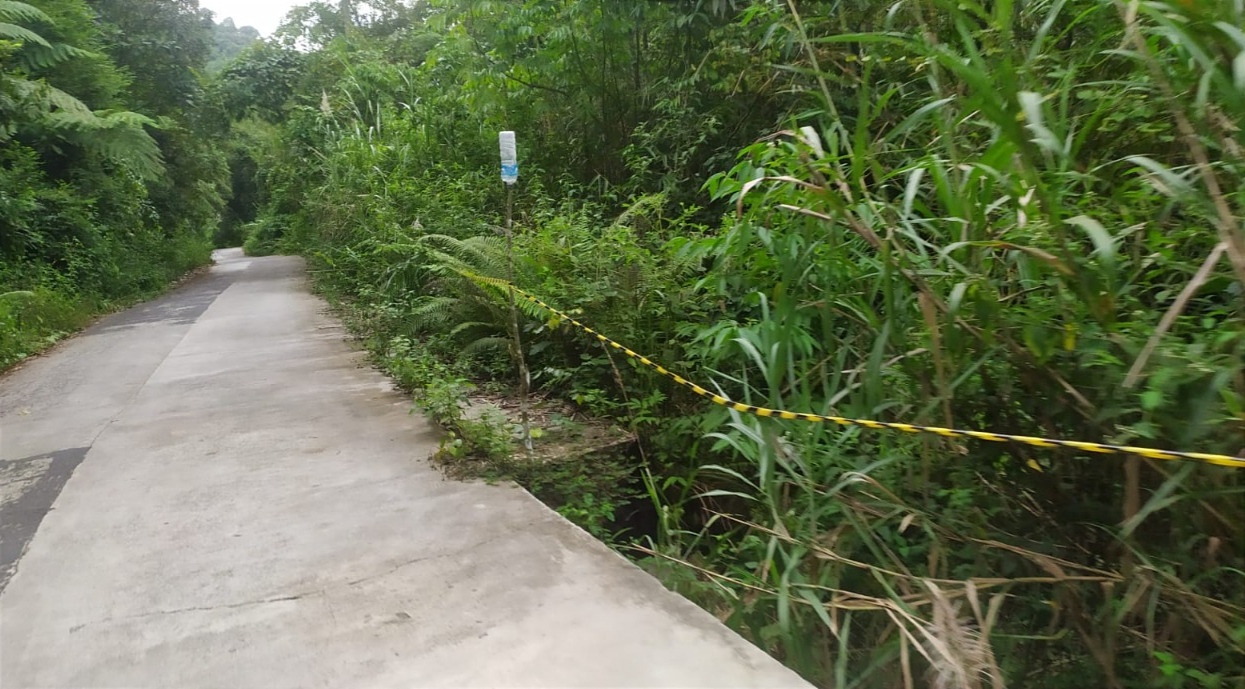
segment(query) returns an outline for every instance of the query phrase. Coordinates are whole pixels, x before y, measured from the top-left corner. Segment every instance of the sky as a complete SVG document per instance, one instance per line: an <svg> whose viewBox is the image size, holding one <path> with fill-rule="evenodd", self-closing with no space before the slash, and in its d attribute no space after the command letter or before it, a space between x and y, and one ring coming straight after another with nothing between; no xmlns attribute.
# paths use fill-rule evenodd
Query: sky
<svg viewBox="0 0 1245 689"><path fill-rule="evenodd" d="M302 4L304 0L200 0L200 6L211 10L215 15L217 23L231 17L237 27L252 26L265 36L269 36L275 31L285 14L295 5Z"/></svg>

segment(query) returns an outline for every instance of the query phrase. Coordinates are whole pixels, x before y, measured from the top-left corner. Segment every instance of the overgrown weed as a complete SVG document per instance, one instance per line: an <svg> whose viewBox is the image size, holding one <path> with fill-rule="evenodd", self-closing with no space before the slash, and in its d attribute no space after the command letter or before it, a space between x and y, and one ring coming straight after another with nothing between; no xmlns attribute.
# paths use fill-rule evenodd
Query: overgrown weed
<svg viewBox="0 0 1245 689"><path fill-rule="evenodd" d="M1238 64L1245 51L1240 3L1180 4L1061 0L1033 3L720 3L684 15L674 4L636 3L636 14L581 0L528 4L502 16L446 0L426 29L446 32L419 67L353 55L362 64L289 119L290 142L271 162L272 217L286 224L290 243L314 254L321 279L352 298L380 346L409 342L396 364L434 417L459 414L467 380L514 381L517 335L536 386L616 419L637 434L648 493L662 527L645 565L817 684L839 687L1063 687L1238 686L1245 682L1245 545L1242 474L1226 469L744 417L702 399L531 306L515 333L506 300L493 132L520 128L533 142L517 194L514 280L528 290L664 366L748 404L851 417L1238 454L1245 425L1245 274L1240 273L1243 162ZM533 483L564 494L577 511L612 511L589 474L561 469ZM634 92L560 57L598 54L608 63L633 65ZM498 432L454 430L464 454L491 446ZM737 93L758 110L739 113Z"/></svg>

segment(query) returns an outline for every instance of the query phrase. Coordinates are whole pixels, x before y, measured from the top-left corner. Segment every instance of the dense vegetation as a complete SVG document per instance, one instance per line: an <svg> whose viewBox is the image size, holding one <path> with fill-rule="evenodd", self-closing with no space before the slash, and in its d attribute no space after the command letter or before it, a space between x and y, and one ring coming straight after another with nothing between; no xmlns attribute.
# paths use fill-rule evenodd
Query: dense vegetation
<svg viewBox="0 0 1245 689"><path fill-rule="evenodd" d="M494 278L509 278L637 350L741 400L770 407L1035 435L1239 453L1245 428L1245 237L1240 226L1245 57L1241 7L1228 3L1123 5L1093 0L992 4L566 0L438 0L408 5L313 4L295 14L276 40L254 46L225 70L226 88L255 153L257 219L248 226L250 250L300 250L315 258L322 287L346 302L380 358L454 434L446 458L510 453L509 432L457 411L470 381L512 383L521 363L536 386L637 429L662 528L647 565L811 679L828 686L1214 687L1245 683L1245 542L1241 477L1230 469L922 437L867 433L743 416L711 405L530 307L516 323ZM504 236L495 131L519 131L523 168L510 250ZM623 496L573 474L564 481L595 493L562 497L576 516L603 520Z"/></svg>
<svg viewBox="0 0 1245 689"><path fill-rule="evenodd" d="M158 291L185 272L208 261L213 233L229 190L224 146L231 122L203 79L203 69L215 48L212 17L192 0L153 3L136 0L40 0L32 4L0 0L0 369L84 324L95 313Z"/></svg>
<svg viewBox="0 0 1245 689"><path fill-rule="evenodd" d="M218 72L254 43L260 40L261 36L255 28L249 26L237 27L232 18L226 18L214 26L213 33L213 48L210 59L206 66L207 70L212 73Z"/></svg>
<svg viewBox="0 0 1245 689"><path fill-rule="evenodd" d="M196 71L212 54L206 46L159 58L160 47L203 39L189 8L135 15L129 0L97 1L98 24L71 0L48 21L3 0L4 21L57 40L5 34L0 110L19 123L4 130L2 286L32 291L47 303L135 294L200 259L209 216L219 212L218 242L308 255L319 287L340 303L379 359L451 433L441 457L453 466L480 462L556 496L564 511L600 533L616 507L643 490L656 507L658 532L628 553L817 684L838 687L1245 687L1245 472L1221 467L755 418L713 405L522 301L516 318L499 280L509 279L637 351L734 399L768 407L862 418L1237 455L1245 445L1245 31L1240 2L1111 2L1104 0L841 2L805 0L443 0L313 3L295 10L274 39L247 44L205 87ZM641 453L610 466L535 474L508 427L460 412L472 386L515 386L521 368L533 387L635 430ZM497 130L518 131L522 169L509 228L497 161ZM232 122L228 144L219 146L218 110ZM59 105L62 92L77 95L89 107Z"/></svg>

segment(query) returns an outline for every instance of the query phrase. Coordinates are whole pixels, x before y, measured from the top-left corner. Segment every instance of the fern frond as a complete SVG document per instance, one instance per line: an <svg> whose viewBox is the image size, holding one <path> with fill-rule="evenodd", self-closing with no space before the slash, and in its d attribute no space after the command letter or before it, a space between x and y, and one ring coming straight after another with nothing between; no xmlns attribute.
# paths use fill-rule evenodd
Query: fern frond
<svg viewBox="0 0 1245 689"><path fill-rule="evenodd" d="M502 273L506 264L506 244L500 238L484 236L475 236L461 239L439 234L428 234L418 240L448 263L465 267L473 268L476 272L496 274Z"/></svg>
<svg viewBox="0 0 1245 689"><path fill-rule="evenodd" d="M450 336L457 336L468 330L478 328L490 330L495 332L501 329L498 325L480 321L466 321L455 326L450 332Z"/></svg>
<svg viewBox="0 0 1245 689"><path fill-rule="evenodd" d="M435 323L444 323L448 321L453 310L461 304L461 300L456 297L446 296L426 296L417 300L411 311L411 315L419 325Z"/></svg>
<svg viewBox="0 0 1245 689"><path fill-rule="evenodd" d="M45 39L37 33L20 25L4 22L0 22L0 40L10 40L25 43L32 43L44 47L51 48L51 44Z"/></svg>
<svg viewBox="0 0 1245 689"><path fill-rule="evenodd" d="M470 268L455 256L434 250L429 250L427 253L428 262L425 266L429 273L434 275L443 276L451 275Z"/></svg>
<svg viewBox="0 0 1245 689"><path fill-rule="evenodd" d="M667 202L667 195L664 191L656 193L647 194L635 199L621 215L613 222L614 227L630 225L637 218L649 218L650 214L659 214Z"/></svg>
<svg viewBox="0 0 1245 689"><path fill-rule="evenodd" d="M16 56L19 66L28 71L49 68L71 59L96 57L96 54L89 51L65 44L35 45L27 44Z"/></svg>
<svg viewBox="0 0 1245 689"><path fill-rule="evenodd" d="M528 317L541 322L548 322L552 320L549 314L540 307L533 303L519 297L516 301L517 308Z"/></svg>
<svg viewBox="0 0 1245 689"><path fill-rule="evenodd" d="M156 124L151 119L136 113L128 112L94 113L90 111L59 110L46 114L38 123L54 131L63 139L128 167L137 174L148 179L157 178L164 170L162 157L158 144L142 127Z"/></svg>
<svg viewBox="0 0 1245 689"><path fill-rule="evenodd" d="M462 351L462 355L470 355L481 351L492 350L507 350L512 341L508 338L495 336L486 336L475 340L467 344Z"/></svg>
<svg viewBox="0 0 1245 689"><path fill-rule="evenodd" d="M29 4L12 0L0 0L0 21L9 22L17 21L43 23L52 24L53 20L41 10Z"/></svg>
<svg viewBox="0 0 1245 689"><path fill-rule="evenodd" d="M85 117L93 117L94 113L85 103L68 93L45 83L41 81L24 81L22 96L31 100L39 100L42 108L48 110L58 109L65 112L78 113Z"/></svg>
<svg viewBox="0 0 1245 689"><path fill-rule="evenodd" d="M145 127L160 128L160 125L153 119L142 114L130 111L100 111L95 113L105 122L107 127L119 127L140 128Z"/></svg>

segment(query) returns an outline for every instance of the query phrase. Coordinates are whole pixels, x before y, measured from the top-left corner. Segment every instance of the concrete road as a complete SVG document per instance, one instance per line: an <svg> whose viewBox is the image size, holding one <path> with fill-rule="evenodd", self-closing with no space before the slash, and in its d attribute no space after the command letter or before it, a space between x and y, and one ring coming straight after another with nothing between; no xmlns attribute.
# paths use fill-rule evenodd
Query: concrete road
<svg viewBox="0 0 1245 689"><path fill-rule="evenodd" d="M320 301L307 292L301 261L291 258L248 259L233 251L220 253L214 270L164 298L103 320L80 336L0 380L0 687L501 687L804 686L797 676L517 488L444 480L425 460L437 445L435 431L351 347Z"/></svg>

